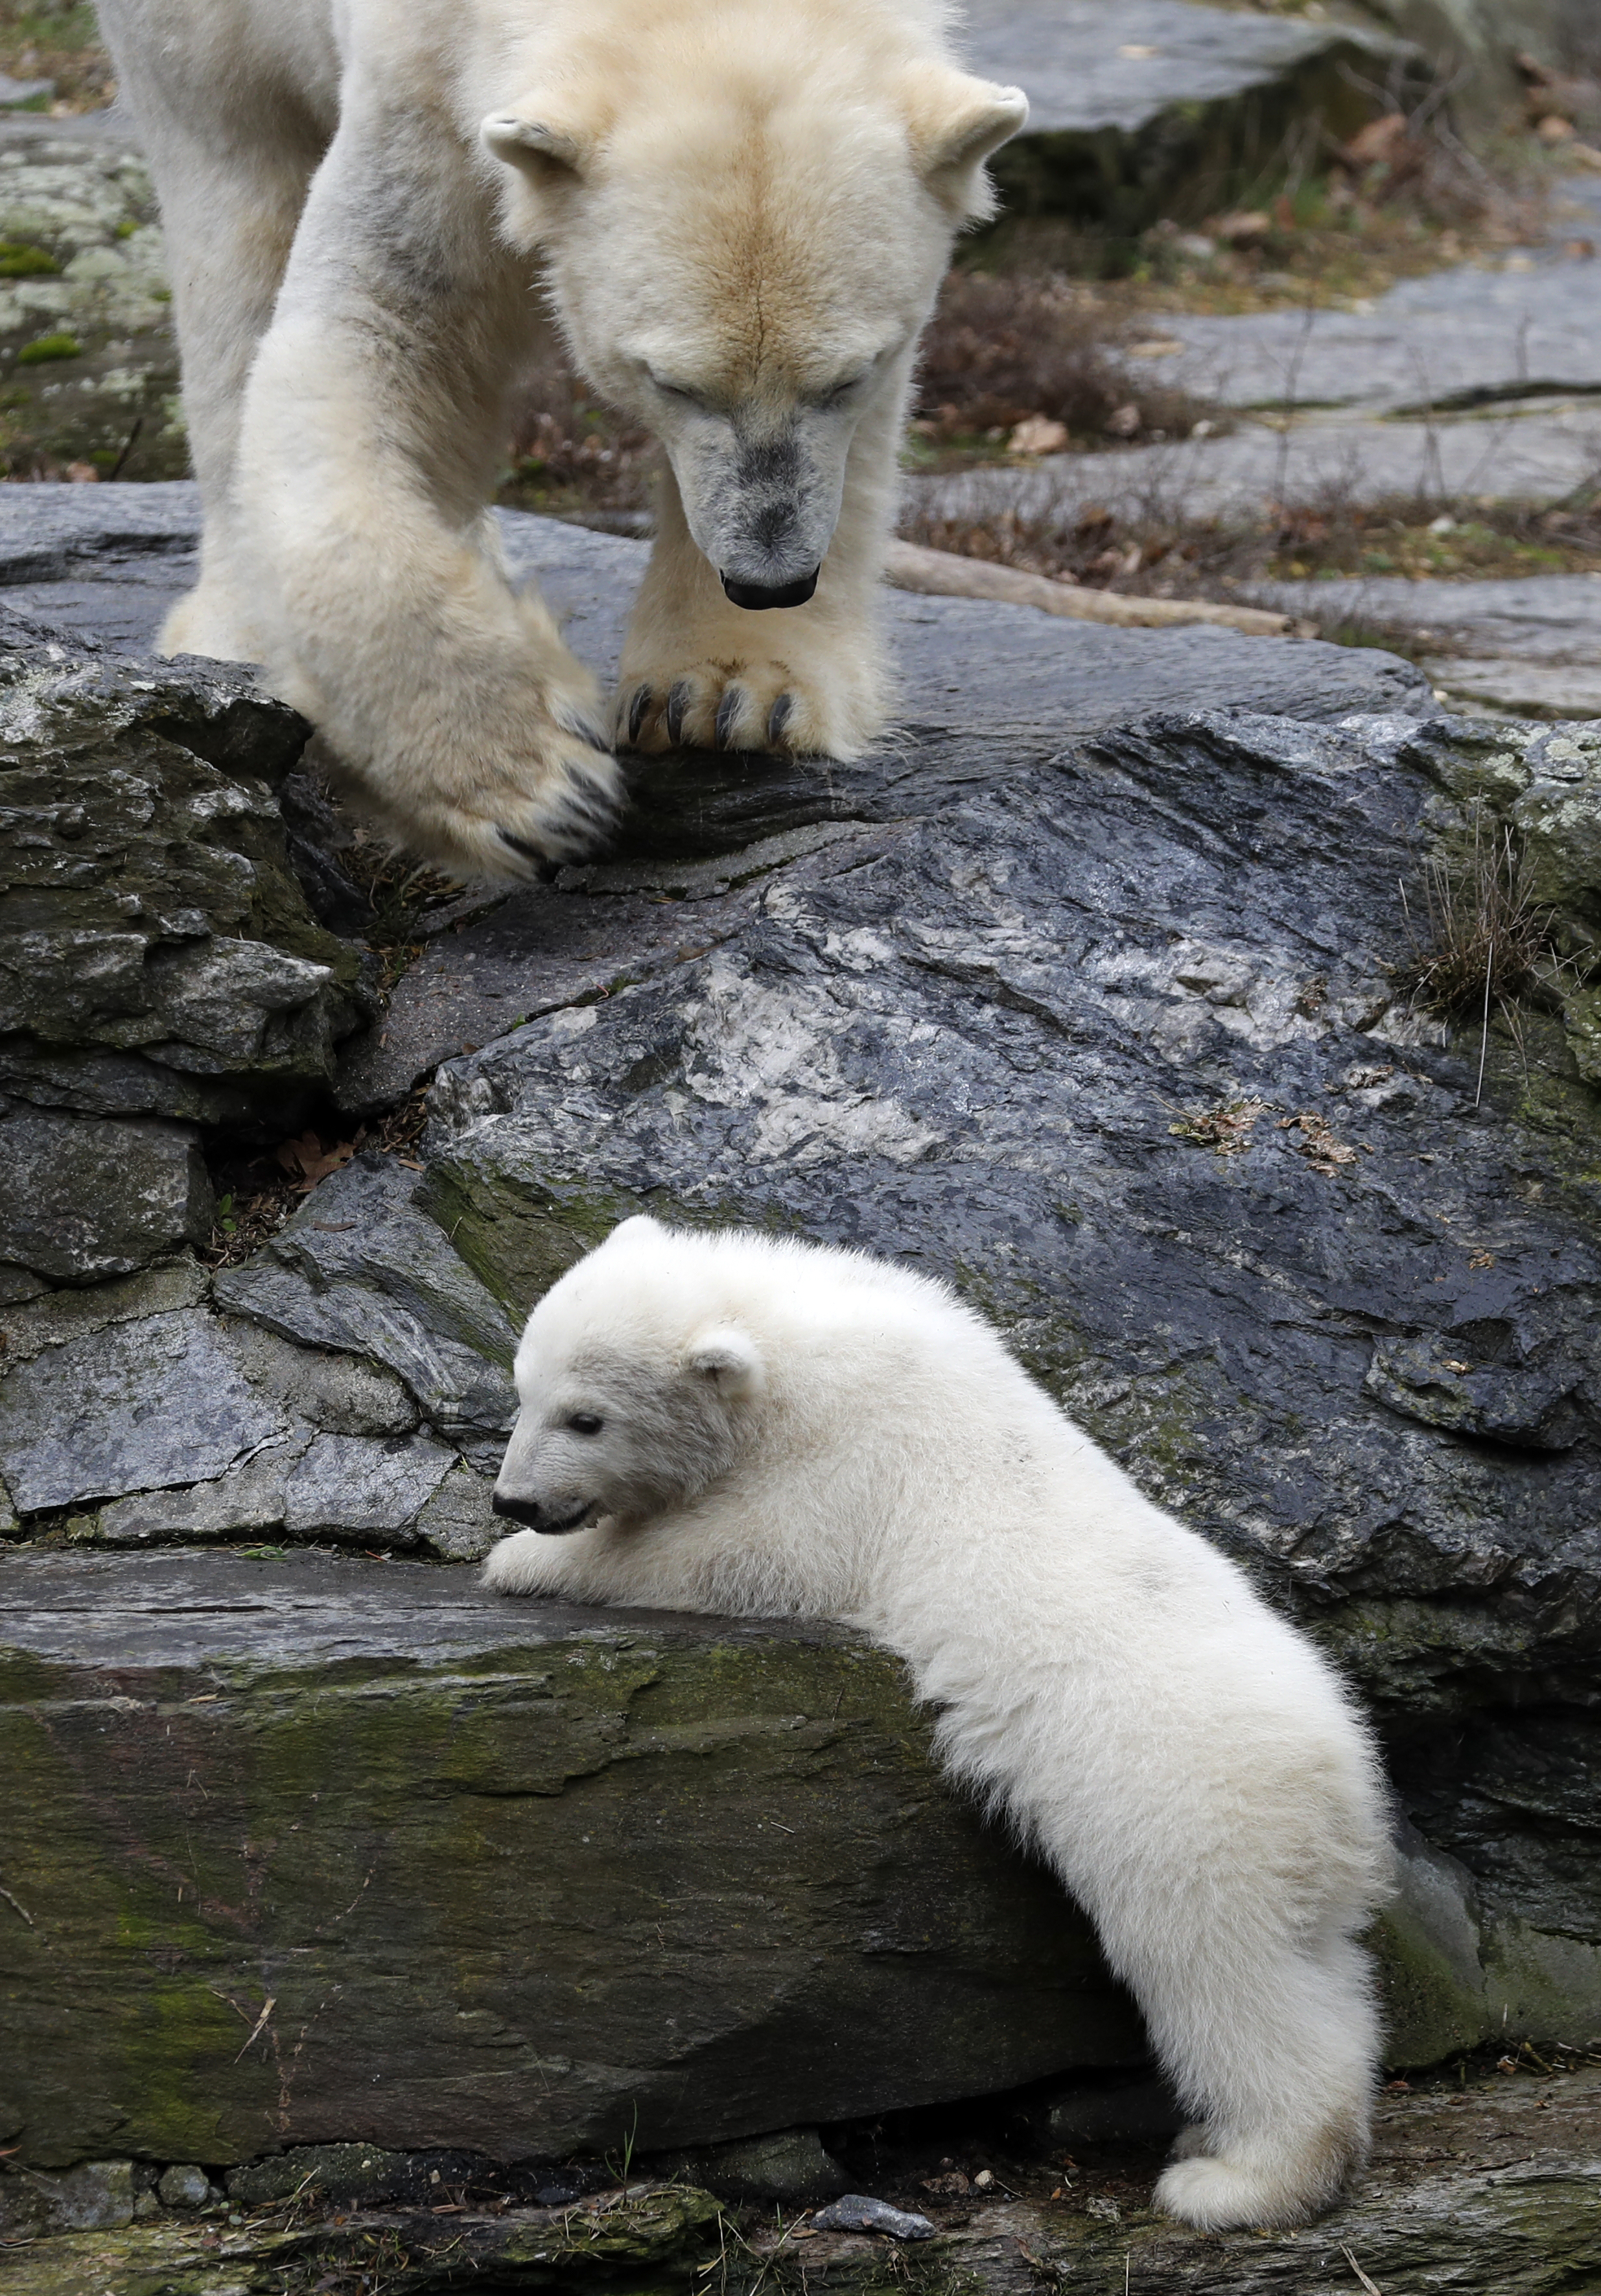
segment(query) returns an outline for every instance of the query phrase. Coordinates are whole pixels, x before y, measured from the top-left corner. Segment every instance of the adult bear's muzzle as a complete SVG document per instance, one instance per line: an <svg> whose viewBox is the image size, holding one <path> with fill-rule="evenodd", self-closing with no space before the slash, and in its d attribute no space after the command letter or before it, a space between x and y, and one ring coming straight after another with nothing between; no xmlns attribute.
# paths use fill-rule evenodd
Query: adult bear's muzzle
<svg viewBox="0 0 1601 2296"><path fill-rule="evenodd" d="M731 602L740 608L751 611L801 606L814 595L820 571L820 564L798 579L775 586L768 586L735 578L724 572L719 576L726 594Z"/></svg>

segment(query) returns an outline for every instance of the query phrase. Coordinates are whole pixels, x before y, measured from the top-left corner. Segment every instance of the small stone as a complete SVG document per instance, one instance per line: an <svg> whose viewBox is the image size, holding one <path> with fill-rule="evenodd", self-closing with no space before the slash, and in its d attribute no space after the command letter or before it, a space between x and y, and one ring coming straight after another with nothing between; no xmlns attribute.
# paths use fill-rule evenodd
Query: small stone
<svg viewBox="0 0 1601 2296"><path fill-rule="evenodd" d="M842 2194L850 2181L839 2162L825 2150L815 2128L800 2128L669 2157L656 2165L662 2175L686 2174L694 2184L724 2199L737 2202L781 2203L797 2207L815 2204Z"/></svg>
<svg viewBox="0 0 1601 2296"><path fill-rule="evenodd" d="M424 1437L377 1439L319 1435L298 1464L285 1486L284 1524L293 1534L399 1538L409 1532L422 1507L455 1464L453 1453Z"/></svg>
<svg viewBox="0 0 1601 2296"><path fill-rule="evenodd" d="M68 2233L119 2229L133 2222L135 2199L133 2163L127 2161L91 2161L58 2173L34 2169L25 2175L0 2177L0 2239L27 2240Z"/></svg>
<svg viewBox="0 0 1601 2296"><path fill-rule="evenodd" d="M876 2199L864 2195L847 2194L814 2215L811 2223L820 2231L862 2232L881 2233L897 2240L918 2241L933 2237L937 2229L929 2218L918 2213L900 2211Z"/></svg>
<svg viewBox="0 0 1601 2296"><path fill-rule="evenodd" d="M214 1209L211 1185L194 1132L160 1119L109 1120L51 1110L15 1107L0 1123L0 1257L59 1283L82 1283L131 1273L175 1246L203 1243L209 1235Z"/></svg>
<svg viewBox="0 0 1601 2296"><path fill-rule="evenodd" d="M1064 451L1070 444L1070 432L1062 422L1041 415L1031 415L1017 422L1006 441L1008 452L1027 455L1040 455Z"/></svg>
<svg viewBox="0 0 1601 2296"><path fill-rule="evenodd" d="M503 1524L492 1513L493 1480L462 1463L451 1470L427 1501L415 1525L419 1542L444 1559L460 1563L483 1560L503 1534Z"/></svg>
<svg viewBox="0 0 1601 2296"><path fill-rule="evenodd" d="M195 2164L175 2164L166 2169L158 2181L157 2190L161 2201L169 2208L191 2210L201 2208L210 2196L210 2184L206 2169Z"/></svg>
<svg viewBox="0 0 1601 2296"><path fill-rule="evenodd" d="M282 1416L264 1406L223 1349L213 1320L201 1310L187 1310L122 1324L72 1340L10 1373L0 1388L5 1408L0 1424L0 1470L23 1513L215 1478L227 1471L246 1452L284 1431Z"/></svg>

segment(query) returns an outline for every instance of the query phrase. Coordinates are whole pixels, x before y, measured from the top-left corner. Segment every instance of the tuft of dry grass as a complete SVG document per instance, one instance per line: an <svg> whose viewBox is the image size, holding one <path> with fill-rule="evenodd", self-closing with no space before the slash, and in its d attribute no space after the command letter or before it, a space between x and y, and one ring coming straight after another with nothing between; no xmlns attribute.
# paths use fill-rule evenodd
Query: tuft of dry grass
<svg viewBox="0 0 1601 2296"><path fill-rule="evenodd" d="M65 4L26 4L26 0L0 0L0 70L20 81L53 80L53 96L37 107L54 114L74 114L108 106L116 94L114 71L109 54L102 45L93 8L76 0L65 0Z"/></svg>
<svg viewBox="0 0 1601 2296"><path fill-rule="evenodd" d="M1131 444L1186 435L1203 409L1181 392L1153 377L1134 403L1128 372L1111 354L1114 341L1128 330L1110 324L1100 306L1065 278L990 275L957 270L948 275L923 340L913 410L913 436L938 446L993 447L1004 443L1017 425L1036 418L1061 425L1067 436L1060 445Z"/></svg>
<svg viewBox="0 0 1601 2296"><path fill-rule="evenodd" d="M1412 948L1393 970L1397 987L1421 1008L1454 1019L1489 1012L1492 1004L1508 1014L1515 999L1550 987L1553 918L1548 908L1536 901L1527 882L1523 861L1511 827L1487 818L1482 807L1474 808L1471 840L1462 849L1432 856L1424 871L1424 918L1415 917L1403 883L1400 888Z"/></svg>

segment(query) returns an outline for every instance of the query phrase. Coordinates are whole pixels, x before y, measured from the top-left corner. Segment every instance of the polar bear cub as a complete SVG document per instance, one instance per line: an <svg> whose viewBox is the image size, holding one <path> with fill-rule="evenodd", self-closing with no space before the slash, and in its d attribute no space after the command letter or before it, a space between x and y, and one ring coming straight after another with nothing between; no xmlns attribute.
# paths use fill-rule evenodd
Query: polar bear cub
<svg viewBox="0 0 1601 2296"><path fill-rule="evenodd" d="M858 1254L744 1233L688 1234L637 1217L565 1275L533 1311L515 1361L521 1411L496 1488L495 1511L527 1525L492 1551L484 1577L502 1592L711 1612L824 1616L856 1624L905 1659L920 1697L940 1709L936 1744L948 1769L1009 1816L1095 1919L1109 1964L1139 2000L1155 2050L1195 2120L1158 2185L1158 2203L1199 2228L1296 2224L1329 2204L1366 2150L1379 2039L1367 1960L1354 1938L1383 1893L1388 1860L1383 1788L1367 1735L1340 1682L1308 1641L1260 1600L1242 1571L1162 1511L1022 1373L992 1331L941 1285Z"/></svg>
<svg viewBox="0 0 1601 2296"><path fill-rule="evenodd" d="M276 689L309 716L395 839L464 873L513 877L584 852L606 832L621 789L612 748L694 745L854 757L879 734L887 705L874 603L898 491L897 455L915 348L961 225L990 206L984 161L1027 118L1022 94L963 72L950 52L940 0L101 0L100 15L152 168L171 259L186 421L206 516L198 586L168 617L163 648L265 663ZM509 397L538 344L545 302L591 386L662 441L656 537L609 710L535 593L513 586L487 512L506 444Z"/></svg>

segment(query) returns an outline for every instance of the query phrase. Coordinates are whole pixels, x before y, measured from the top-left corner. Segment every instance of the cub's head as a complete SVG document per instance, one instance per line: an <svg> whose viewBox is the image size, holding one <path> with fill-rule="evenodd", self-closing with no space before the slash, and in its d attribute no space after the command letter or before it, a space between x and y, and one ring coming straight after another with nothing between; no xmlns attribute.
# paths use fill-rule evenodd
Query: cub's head
<svg viewBox="0 0 1601 2296"><path fill-rule="evenodd" d="M686 1502L728 1471L751 1439L767 1382L756 1341L718 1310L715 1296L698 1298L696 1239L677 1236L645 1217L627 1222L547 1293L529 1321L514 1365L521 1411L493 1494L494 1513L541 1532L562 1535L605 1518L638 1521Z"/></svg>
<svg viewBox="0 0 1601 2296"><path fill-rule="evenodd" d="M502 166L504 229L517 245L544 250L555 309L581 368L603 396L653 430L667 449L693 537L735 604L751 610L803 604L811 595L840 515L849 448L864 423L891 433L899 422L915 347L962 223L990 209L984 160L1025 122L1027 100L908 45L906 17L862 1L799 0L791 7L724 3L643 12L631 42L568 49L530 93L482 123L483 145Z"/></svg>

